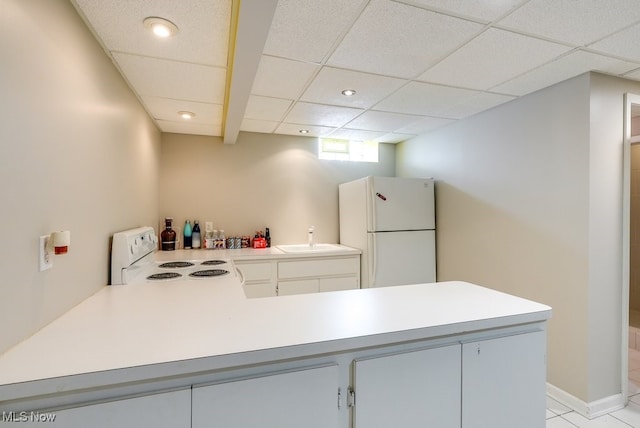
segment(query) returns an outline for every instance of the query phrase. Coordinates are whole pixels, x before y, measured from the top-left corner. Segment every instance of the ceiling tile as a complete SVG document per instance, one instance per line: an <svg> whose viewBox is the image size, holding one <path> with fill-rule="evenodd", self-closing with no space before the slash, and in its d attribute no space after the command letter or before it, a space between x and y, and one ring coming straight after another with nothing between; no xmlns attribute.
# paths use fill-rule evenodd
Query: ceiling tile
<svg viewBox="0 0 640 428"><path fill-rule="evenodd" d="M311 80L314 74L319 70L320 66L302 62L279 58L263 55L261 59L252 89L252 94L295 100L299 98L304 89Z"/></svg>
<svg viewBox="0 0 640 428"><path fill-rule="evenodd" d="M396 130L397 133L404 134L412 134L416 135L430 131L446 125L456 121L451 119L446 119L431 117L425 117L406 126L402 128Z"/></svg>
<svg viewBox="0 0 640 428"><path fill-rule="evenodd" d="M450 87L432 84L416 82L411 82L375 106L376 110L428 116L438 116L446 110L477 94L477 91Z"/></svg>
<svg viewBox="0 0 640 428"><path fill-rule="evenodd" d="M328 65L397 77L412 78L451 52L483 29L482 25L465 20L439 14L415 7L386 0L372 0L328 61Z"/></svg>
<svg viewBox="0 0 640 428"><path fill-rule="evenodd" d="M617 33L589 46L589 48L600 52L611 54L634 61L640 62L640 43L637 42L640 40L640 24L635 25Z"/></svg>
<svg viewBox="0 0 640 428"><path fill-rule="evenodd" d="M573 77L588 71L594 70L612 74L621 74L638 67L638 64L623 61L612 58L583 51L575 51L554 61L505 83L491 89L497 92L521 96Z"/></svg>
<svg viewBox="0 0 640 428"><path fill-rule="evenodd" d="M492 0L478 0L474 1L464 0L408 0L407 3L412 3L426 6L434 10L453 13L458 15L490 22L505 15L506 13L528 0L502 0L498 1Z"/></svg>
<svg viewBox="0 0 640 428"><path fill-rule="evenodd" d="M315 125L330 127L340 127L354 118L364 110L352 108L297 102L287 116L285 122L291 123Z"/></svg>
<svg viewBox="0 0 640 428"><path fill-rule="evenodd" d="M420 116L402 114L376 111L369 110L364 113L346 125L348 128L355 129L360 129L376 131L389 132L394 131L420 119Z"/></svg>
<svg viewBox="0 0 640 428"><path fill-rule="evenodd" d="M242 122L240 129L242 131L250 132L267 133L271 133L275 130L279 123L275 121L257 120L244 118Z"/></svg>
<svg viewBox="0 0 640 428"><path fill-rule="evenodd" d="M327 137L337 139L355 141L372 141L383 136L387 132L380 132L365 130L350 129L346 128L342 128L336 130Z"/></svg>
<svg viewBox="0 0 640 428"><path fill-rule="evenodd" d="M248 119L256 119L263 120L280 121L288 110L292 103L292 101L283 99L250 95L244 117Z"/></svg>
<svg viewBox="0 0 640 428"><path fill-rule="evenodd" d="M341 35L358 15L364 1L325 0L321 1L313 0L279 0L271 28L266 43L264 51L265 54L311 62L320 63L328 54Z"/></svg>
<svg viewBox="0 0 640 428"><path fill-rule="evenodd" d="M327 127L308 125L304 125L289 123L281 123L278 127L275 132L279 134L313 137L320 137L325 136L329 134L336 129L332 127ZM310 131L306 134L300 133L301 128Z"/></svg>
<svg viewBox="0 0 640 428"><path fill-rule="evenodd" d="M83 14L100 37L108 50L224 67L227 63L228 39L230 24L231 0L193 0L186 2L177 2L173 0L142 0L134 1L74 0L82 9ZM161 40L153 36L143 25L143 20L150 16L162 17L172 22L179 28L179 32L173 37Z"/></svg>
<svg viewBox="0 0 640 428"><path fill-rule="evenodd" d="M495 29L489 29L457 51L420 76L418 80L474 89L485 90L545 63L571 49L564 45L548 42L507 31Z"/></svg>
<svg viewBox="0 0 640 428"><path fill-rule="evenodd" d="M370 107L406 83L404 80L354 71L324 67L305 91L300 100L310 102L364 108ZM343 89L353 89L357 91L355 95L348 97L341 94Z"/></svg>
<svg viewBox="0 0 640 428"><path fill-rule="evenodd" d="M184 101L150 96L143 96L141 99L147 109L155 119L180 122L182 121L177 113L180 111L187 111L195 113L195 117L189 120L187 123L193 123L215 125L221 125L222 121L223 109L222 105L214 104Z"/></svg>
<svg viewBox="0 0 640 428"><path fill-rule="evenodd" d="M221 68L126 54L115 53L114 57L117 64L140 95L152 95L167 98L223 104L226 79L226 70Z"/></svg>
<svg viewBox="0 0 640 428"><path fill-rule="evenodd" d="M188 124L179 122L157 120L156 122L161 130L162 132L175 133L199 135L218 136L222 135L221 125Z"/></svg>
<svg viewBox="0 0 640 428"><path fill-rule="evenodd" d="M614 4L609 0L531 0L499 22L499 25L547 38L565 42L578 46L589 44L604 37L621 28L634 23L640 20L640 7L637 0L617 0Z"/></svg>

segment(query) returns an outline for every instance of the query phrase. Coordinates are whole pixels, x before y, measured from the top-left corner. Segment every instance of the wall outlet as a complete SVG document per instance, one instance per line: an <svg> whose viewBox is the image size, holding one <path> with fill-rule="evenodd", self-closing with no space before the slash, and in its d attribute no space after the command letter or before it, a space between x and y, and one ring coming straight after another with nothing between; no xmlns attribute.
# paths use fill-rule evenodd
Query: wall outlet
<svg viewBox="0 0 640 428"><path fill-rule="evenodd" d="M51 251L47 247L48 242L49 238L49 235L40 236L39 253L39 271L44 271L52 268L53 264L53 255Z"/></svg>

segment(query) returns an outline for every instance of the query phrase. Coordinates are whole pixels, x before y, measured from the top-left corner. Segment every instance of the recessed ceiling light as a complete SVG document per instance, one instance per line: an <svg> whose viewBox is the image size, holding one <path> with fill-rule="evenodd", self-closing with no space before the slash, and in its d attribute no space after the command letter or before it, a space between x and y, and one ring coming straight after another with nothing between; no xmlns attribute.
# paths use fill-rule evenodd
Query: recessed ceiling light
<svg viewBox="0 0 640 428"><path fill-rule="evenodd" d="M171 22L165 19L157 17L147 17L143 22L144 26L155 34L157 37L164 38L170 37L178 32L177 26Z"/></svg>
<svg viewBox="0 0 640 428"><path fill-rule="evenodd" d="M348 96L346 97L352 96L356 94L356 91L352 89L346 89L341 92L343 94L341 95Z"/></svg>
<svg viewBox="0 0 640 428"><path fill-rule="evenodd" d="M195 113L187 111L179 111L178 114L182 119L189 120L195 117Z"/></svg>
<svg viewBox="0 0 640 428"><path fill-rule="evenodd" d="M308 134L310 131L307 129L301 129L300 128L299 133L304 134Z"/></svg>

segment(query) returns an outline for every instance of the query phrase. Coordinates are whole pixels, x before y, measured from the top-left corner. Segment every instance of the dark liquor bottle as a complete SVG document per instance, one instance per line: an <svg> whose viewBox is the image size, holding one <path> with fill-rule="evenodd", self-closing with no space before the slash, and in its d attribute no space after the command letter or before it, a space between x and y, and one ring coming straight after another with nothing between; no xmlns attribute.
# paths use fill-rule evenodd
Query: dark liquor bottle
<svg viewBox="0 0 640 428"><path fill-rule="evenodd" d="M163 251L168 251L175 250L176 242L176 232L172 228L172 222L173 220L170 216L165 219L165 229L161 233L161 247Z"/></svg>
<svg viewBox="0 0 640 428"><path fill-rule="evenodd" d="M266 243L266 247L271 247L271 240L270 231L268 227L266 228L265 229L265 235Z"/></svg>

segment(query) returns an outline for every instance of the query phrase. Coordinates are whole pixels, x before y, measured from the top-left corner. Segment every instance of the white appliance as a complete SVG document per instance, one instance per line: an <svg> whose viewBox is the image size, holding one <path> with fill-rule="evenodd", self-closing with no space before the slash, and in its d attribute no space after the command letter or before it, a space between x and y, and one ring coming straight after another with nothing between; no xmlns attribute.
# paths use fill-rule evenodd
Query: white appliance
<svg viewBox="0 0 640 428"><path fill-rule="evenodd" d="M361 266L361 288L436 282L435 216L434 187L433 179L382 177L366 177L361 179L339 185L340 244L362 249Z"/></svg>
<svg viewBox="0 0 640 428"><path fill-rule="evenodd" d="M113 237L111 257L111 285L125 285L149 283L161 283L173 281L196 280L208 280L213 281L232 280L237 282L236 271L230 260L211 257L192 259L184 259L184 254L214 255L215 251L211 253L207 250L197 250L187 253L182 250L168 251L157 251L158 239L152 227L143 227L114 233Z"/></svg>

